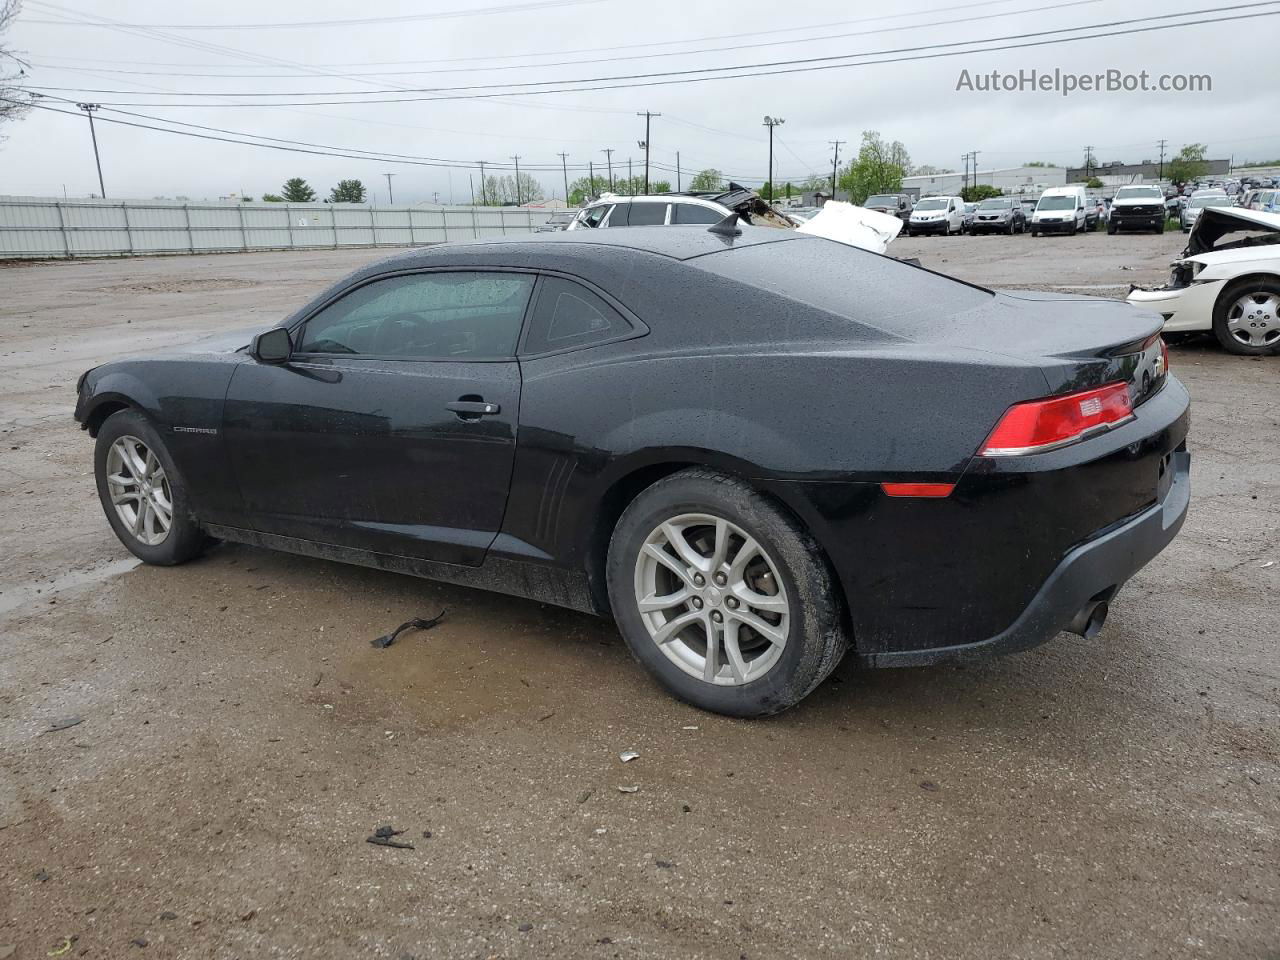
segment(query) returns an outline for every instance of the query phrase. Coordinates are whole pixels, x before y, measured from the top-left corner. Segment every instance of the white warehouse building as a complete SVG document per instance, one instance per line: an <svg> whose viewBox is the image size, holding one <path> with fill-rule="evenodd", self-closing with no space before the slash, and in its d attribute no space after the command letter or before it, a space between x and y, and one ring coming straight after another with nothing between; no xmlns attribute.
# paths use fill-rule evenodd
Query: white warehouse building
<svg viewBox="0 0 1280 960"><path fill-rule="evenodd" d="M1046 188L1066 185L1066 167L1057 167L1022 166L1009 168L977 170L976 183L993 185L1007 195L1019 195L1038 196ZM937 195L958 195L966 183L965 175L962 171L943 174L904 177L902 183L904 191L920 196ZM972 185L975 181L974 172L970 171L967 182Z"/></svg>

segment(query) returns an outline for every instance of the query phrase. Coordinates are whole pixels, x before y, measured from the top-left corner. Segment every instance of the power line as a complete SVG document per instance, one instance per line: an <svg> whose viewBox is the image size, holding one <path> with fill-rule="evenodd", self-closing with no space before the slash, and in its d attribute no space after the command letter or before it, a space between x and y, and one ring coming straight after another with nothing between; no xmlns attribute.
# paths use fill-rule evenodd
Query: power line
<svg viewBox="0 0 1280 960"><path fill-rule="evenodd" d="M724 40L827 29L867 23L1000 5L1015 0L977 0L972 2L907 12L789 27L776 27L769 30L695 37L679 40L662 40L608 47L579 48L554 51L543 51L515 54L444 58L433 58L426 60L345 62L330 64L335 67L400 65L405 64L474 62L480 60L505 60L544 56L563 56L581 53L595 53ZM191 67L200 66L226 66L229 70L236 65L203 64L142 61L127 61L86 58L105 63L130 63L136 65ZM39 0L28 0L29 4L72 13L76 12Z"/></svg>
<svg viewBox="0 0 1280 960"><path fill-rule="evenodd" d="M142 29L166 29L200 31L230 31L292 29L339 26L343 27L466 18L531 11L539 12L552 8L600 3L609 0L541 0L541 2L527 2L498 6L385 17L376 17L338 20L235 24L146 24L122 23L122 25ZM48 25L81 25L62 20L24 18L24 22ZM48 6L33 1L32 6Z"/></svg>
<svg viewBox="0 0 1280 960"><path fill-rule="evenodd" d="M1264 3L1240 4L1116 21L1098 25L1070 27L977 40L833 56L770 62L759 66L781 69L744 69L745 65L595 78L500 85L486 84L432 88L398 88L394 91L275 93L237 93L185 92L174 95L193 97L223 97L318 96L337 95L359 97L387 92L429 92L449 94L445 96L351 99L332 101L288 101L269 103L210 104L142 103L134 101L107 102L119 106L195 106L208 107L352 105L482 99L672 85L719 80L781 75L924 60L1052 45L1264 17L1280 14L1280 9L1077 35L1052 39L1010 43L1003 42L1124 24L1143 23L1175 17L1274 6L1279 0L1268 0ZM132 91L36 86L32 89L71 90L82 92L134 95ZM903 52L915 54L853 63L831 61ZM563 86L558 89L519 89L526 87L583 83L587 86ZM491 92L457 94L453 91L489 90L494 87L515 88ZM742 69L744 72L695 77L691 75ZM960 50L951 48L991 43L1003 44ZM944 51L935 53L919 53L931 50Z"/></svg>
<svg viewBox="0 0 1280 960"><path fill-rule="evenodd" d="M507 71L526 71L532 69L699 55L721 52L735 52L747 49L822 42L910 30L915 30L994 19L1006 19L1013 16L1100 3L1104 0L1064 0L1059 2L997 13L933 21L922 24L910 24L860 31L787 39L686 50L637 54L599 58L488 66L478 66L334 74L350 78ZM228 79L292 79L295 74L219 74L153 71L96 69L92 72L113 74ZM62 67L52 66L52 69L75 69Z"/></svg>

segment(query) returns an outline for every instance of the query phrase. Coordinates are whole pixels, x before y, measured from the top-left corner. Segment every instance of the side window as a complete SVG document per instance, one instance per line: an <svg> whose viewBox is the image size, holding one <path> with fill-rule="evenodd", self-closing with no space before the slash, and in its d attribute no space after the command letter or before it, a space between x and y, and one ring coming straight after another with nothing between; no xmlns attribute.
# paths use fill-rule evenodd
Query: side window
<svg viewBox="0 0 1280 960"><path fill-rule="evenodd" d="M297 348L300 353L415 359L460 359L512 357L535 278L521 273L460 271L414 274L385 278L359 287L307 320Z"/></svg>
<svg viewBox="0 0 1280 960"><path fill-rule="evenodd" d="M643 225L663 225L666 220L667 204L658 202L632 202L627 224L632 226Z"/></svg>
<svg viewBox="0 0 1280 960"><path fill-rule="evenodd" d="M715 224L724 218L719 212L712 208L690 203L677 203L672 205L671 223L676 224Z"/></svg>
<svg viewBox="0 0 1280 960"><path fill-rule="evenodd" d="M581 216L581 225L587 227L594 228L599 227L602 222L613 207L607 204L603 204L589 209Z"/></svg>
<svg viewBox="0 0 1280 960"><path fill-rule="evenodd" d="M528 355L587 345L617 338L630 332L633 328L630 323L596 294L580 284L559 277L543 277L522 352Z"/></svg>

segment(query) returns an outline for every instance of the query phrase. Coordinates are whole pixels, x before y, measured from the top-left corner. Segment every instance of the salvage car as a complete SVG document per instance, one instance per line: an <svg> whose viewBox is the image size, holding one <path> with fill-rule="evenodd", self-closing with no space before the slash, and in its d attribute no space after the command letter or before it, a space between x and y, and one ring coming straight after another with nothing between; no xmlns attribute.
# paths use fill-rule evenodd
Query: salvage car
<svg viewBox="0 0 1280 960"><path fill-rule="evenodd" d="M1009 234L1026 232L1026 219L1022 205L1013 197L994 197L983 200L978 206L969 231L974 234L997 232Z"/></svg>
<svg viewBox="0 0 1280 960"><path fill-rule="evenodd" d="M743 227L733 218L709 228L582 230L416 248L357 270L261 334L97 366L79 378L75 417L93 438L97 490L109 524L126 548L150 564L190 561L218 539L460 583L614 618L633 656L675 696L706 709L743 717L775 713L805 698L848 654L867 667L914 666L1029 648L1066 629L1094 637L1118 589L1175 537L1188 507L1188 393L1168 371L1157 317L1115 301L1039 293L999 293L854 247L794 231Z"/></svg>
<svg viewBox="0 0 1280 960"><path fill-rule="evenodd" d="M868 209L897 216L905 222L909 220L914 208L913 200L910 194L875 194L868 197L862 206Z"/></svg>
<svg viewBox="0 0 1280 960"><path fill-rule="evenodd" d="M1229 206L1203 206L1190 233L1187 246L1173 264L1170 282L1158 287L1131 287L1127 302L1160 313L1167 335L1211 331L1224 349L1233 354L1258 356L1280 352L1280 214Z"/></svg>
<svg viewBox="0 0 1280 960"><path fill-rule="evenodd" d="M717 223L731 214L737 214L742 221L751 225L792 229L801 225L805 220L791 217L773 207L754 191L731 182L727 191L625 196L606 193L582 209L568 227L569 231L590 228L613 228L631 226L709 225Z"/></svg>
<svg viewBox="0 0 1280 960"><path fill-rule="evenodd" d="M1122 229L1146 229L1158 233L1164 233L1166 213L1165 198L1162 190L1158 186L1132 185L1118 188L1113 199L1107 225L1107 233L1113 235Z"/></svg>
<svg viewBox="0 0 1280 960"><path fill-rule="evenodd" d="M1196 192L1187 202L1180 212L1179 217L1180 226L1183 232L1189 233L1193 227L1201 212L1207 206L1216 206L1223 207L1235 205L1231 197L1219 190Z"/></svg>

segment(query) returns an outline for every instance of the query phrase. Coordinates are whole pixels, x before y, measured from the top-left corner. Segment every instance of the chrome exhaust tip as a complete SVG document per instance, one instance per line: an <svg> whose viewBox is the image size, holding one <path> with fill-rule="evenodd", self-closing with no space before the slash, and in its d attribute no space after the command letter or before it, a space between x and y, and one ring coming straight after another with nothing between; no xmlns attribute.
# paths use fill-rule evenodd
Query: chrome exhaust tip
<svg viewBox="0 0 1280 960"><path fill-rule="evenodd" d="M1075 616L1066 630L1090 640L1094 639L1102 630L1109 612L1109 607L1107 601L1091 601L1082 608Z"/></svg>

